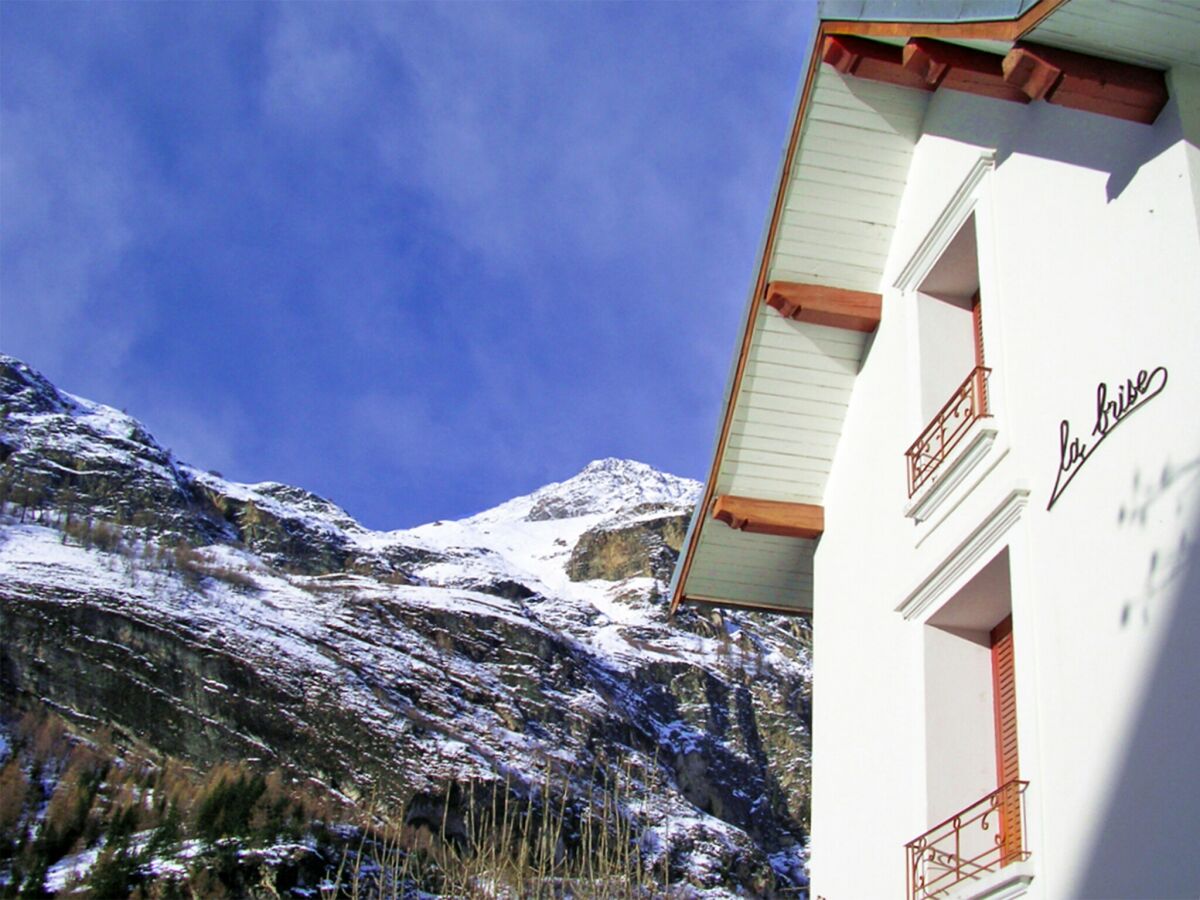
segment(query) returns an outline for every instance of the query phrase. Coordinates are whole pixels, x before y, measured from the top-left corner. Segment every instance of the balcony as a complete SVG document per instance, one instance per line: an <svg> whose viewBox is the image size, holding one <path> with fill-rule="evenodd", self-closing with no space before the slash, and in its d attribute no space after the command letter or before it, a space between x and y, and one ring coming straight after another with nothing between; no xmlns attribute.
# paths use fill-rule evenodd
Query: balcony
<svg viewBox="0 0 1200 900"><path fill-rule="evenodd" d="M911 500L935 475L941 466L952 456L955 449L969 431L974 422L990 416L987 391L987 382L992 369L979 366L974 368L905 453L908 465L908 493Z"/></svg>
<svg viewBox="0 0 1200 900"><path fill-rule="evenodd" d="M1024 796L1028 781L1013 780L906 844L908 893L909 900L929 900L948 897L966 882L982 879L1008 865L1029 859L1024 830L1025 815Z"/></svg>

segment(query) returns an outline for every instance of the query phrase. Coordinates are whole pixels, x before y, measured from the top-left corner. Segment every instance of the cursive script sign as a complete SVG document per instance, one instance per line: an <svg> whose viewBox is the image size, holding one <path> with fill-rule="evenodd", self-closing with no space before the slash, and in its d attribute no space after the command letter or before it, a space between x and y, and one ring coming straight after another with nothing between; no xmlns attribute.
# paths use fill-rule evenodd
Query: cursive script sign
<svg viewBox="0 0 1200 900"><path fill-rule="evenodd" d="M1163 365L1150 371L1141 370L1133 377L1118 385L1114 395L1108 384L1102 382L1097 385L1095 423L1091 433L1096 438L1089 444L1078 436L1072 436L1069 420L1061 420L1059 431L1060 452L1058 473L1046 510L1052 507L1090 456L1109 434L1133 412L1162 391L1167 382L1168 372Z"/></svg>

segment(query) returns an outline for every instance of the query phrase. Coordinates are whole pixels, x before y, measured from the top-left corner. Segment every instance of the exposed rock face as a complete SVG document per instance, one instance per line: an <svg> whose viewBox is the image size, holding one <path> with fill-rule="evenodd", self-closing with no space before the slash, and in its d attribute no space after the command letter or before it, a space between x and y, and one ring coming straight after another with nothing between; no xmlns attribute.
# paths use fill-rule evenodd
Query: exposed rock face
<svg viewBox="0 0 1200 900"><path fill-rule="evenodd" d="M808 659L794 621L686 612L669 624L661 589L681 542L697 485L626 460L600 460L570 479L467 519L389 533L368 531L330 501L279 483L240 485L176 462L132 418L61 393L27 366L0 356L0 501L0 693L8 704L39 697L77 721L110 724L167 752L203 762L247 756L300 769L355 795L380 794L407 802L414 822L431 803L461 819L466 785L502 784L532 793L547 774L575 797L597 796L624 782L644 844L669 854L669 869L682 879L770 894L776 870L795 870L807 823Z"/></svg>
<svg viewBox="0 0 1200 900"><path fill-rule="evenodd" d="M598 579L613 581L637 577L650 577L665 581L669 580L687 529L688 517L673 510L669 514L640 519L631 523L612 526L601 525L584 533L575 545L567 564L568 575L575 581Z"/></svg>
<svg viewBox="0 0 1200 900"><path fill-rule="evenodd" d="M0 413L4 414L0 442L5 449L4 469L0 474L0 493L21 509L55 506L69 515L87 516L123 525L148 526L201 543L234 538L234 534L196 490L165 449L156 444L137 421L115 410L62 394L39 374L16 360L0 357Z"/></svg>

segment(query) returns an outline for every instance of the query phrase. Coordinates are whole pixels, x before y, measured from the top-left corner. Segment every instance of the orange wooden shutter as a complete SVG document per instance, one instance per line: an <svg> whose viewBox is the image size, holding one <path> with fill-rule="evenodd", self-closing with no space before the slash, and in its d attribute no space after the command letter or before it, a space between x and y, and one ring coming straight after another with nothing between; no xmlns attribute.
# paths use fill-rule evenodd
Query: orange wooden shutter
<svg viewBox="0 0 1200 900"><path fill-rule="evenodd" d="M999 797L1001 858L1002 866L1021 857L1020 793L1018 788L1019 770L1013 634L1011 614L991 631L991 645L998 787L1007 788Z"/></svg>
<svg viewBox="0 0 1200 900"><path fill-rule="evenodd" d="M972 299L972 311L975 366L977 370L985 365L982 324L982 308L980 291L976 291ZM979 413L986 416L989 412L986 380L981 374L977 374L976 388L979 396Z"/></svg>
<svg viewBox="0 0 1200 900"><path fill-rule="evenodd" d="M977 367L985 365L982 324L981 303L980 293L977 291L972 299L972 311L974 335L974 345L975 363Z"/></svg>

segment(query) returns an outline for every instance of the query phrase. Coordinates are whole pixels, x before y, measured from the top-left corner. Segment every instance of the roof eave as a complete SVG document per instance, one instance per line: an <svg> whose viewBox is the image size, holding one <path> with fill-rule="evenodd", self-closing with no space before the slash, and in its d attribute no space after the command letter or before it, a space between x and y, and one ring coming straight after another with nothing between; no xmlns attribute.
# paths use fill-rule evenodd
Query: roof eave
<svg viewBox="0 0 1200 900"><path fill-rule="evenodd" d="M669 592L671 614L684 602L687 579L695 554L704 518L711 505L747 360L755 320L763 306L760 300L766 287L772 246L786 200L789 175L798 150L815 78L821 64L821 50L828 35L841 34L881 37L927 37L1015 41L1039 24L1068 0L1037 0L1014 17L988 20L967 19L952 21L909 20L905 21L858 18L820 18L808 51L805 73L796 102L788 140L777 177L771 210L760 246L757 272L741 323L737 344L738 349L726 386L710 470L682 547Z"/></svg>

